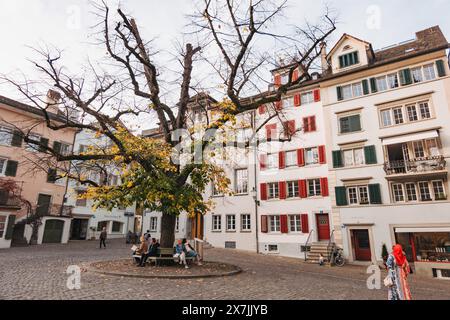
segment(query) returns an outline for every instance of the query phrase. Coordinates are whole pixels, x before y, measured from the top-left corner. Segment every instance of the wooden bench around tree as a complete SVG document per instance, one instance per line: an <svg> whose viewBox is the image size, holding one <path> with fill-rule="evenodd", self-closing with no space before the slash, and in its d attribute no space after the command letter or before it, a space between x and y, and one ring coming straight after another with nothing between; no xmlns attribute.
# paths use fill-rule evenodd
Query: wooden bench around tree
<svg viewBox="0 0 450 320"><path fill-rule="evenodd" d="M175 248L158 248L157 251L156 256L148 257L146 263L151 264L153 261L156 267L161 261L171 261L175 263L179 263L180 260L179 257L174 257L175 252ZM194 260L196 258L194 257L186 257L186 262L190 262ZM141 259L141 255L133 255L133 259Z"/></svg>

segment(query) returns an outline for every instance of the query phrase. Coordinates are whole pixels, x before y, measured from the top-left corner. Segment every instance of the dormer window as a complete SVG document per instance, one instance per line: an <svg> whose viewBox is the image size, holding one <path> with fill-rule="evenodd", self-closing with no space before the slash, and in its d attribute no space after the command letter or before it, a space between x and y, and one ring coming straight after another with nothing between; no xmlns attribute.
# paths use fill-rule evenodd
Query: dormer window
<svg viewBox="0 0 450 320"><path fill-rule="evenodd" d="M345 68L350 66L355 65L359 63L359 59L358 52L356 51L351 53L350 53L340 56L339 59L340 69Z"/></svg>

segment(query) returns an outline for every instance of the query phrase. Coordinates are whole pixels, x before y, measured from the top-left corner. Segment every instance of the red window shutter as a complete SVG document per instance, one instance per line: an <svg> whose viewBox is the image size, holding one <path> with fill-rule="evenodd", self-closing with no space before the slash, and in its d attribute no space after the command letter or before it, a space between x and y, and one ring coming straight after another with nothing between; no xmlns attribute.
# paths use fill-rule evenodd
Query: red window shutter
<svg viewBox="0 0 450 320"><path fill-rule="evenodd" d="M314 115L312 118L311 116L309 121L310 125L310 131L312 132L316 131L317 127L316 129L316 118Z"/></svg>
<svg viewBox="0 0 450 320"><path fill-rule="evenodd" d="M288 124L288 128L290 135L294 135L296 131L296 125L295 120L291 120L286 124Z"/></svg>
<svg viewBox="0 0 450 320"><path fill-rule="evenodd" d="M279 152L279 169L285 169L286 164L285 163L285 152L281 151L283 152Z"/></svg>
<svg viewBox="0 0 450 320"><path fill-rule="evenodd" d="M279 196L280 200L282 200L286 199L286 182L279 182Z"/></svg>
<svg viewBox="0 0 450 320"><path fill-rule="evenodd" d="M326 164L326 151L325 146L319 146L319 163L322 164Z"/></svg>
<svg viewBox="0 0 450 320"><path fill-rule="evenodd" d="M276 75L274 78L274 82L275 86L280 86L281 84L281 75Z"/></svg>
<svg viewBox="0 0 450 320"><path fill-rule="evenodd" d="M298 70L294 70L293 74L293 78L292 81L295 81L299 79L299 72Z"/></svg>
<svg viewBox="0 0 450 320"><path fill-rule="evenodd" d="M320 89L316 89L315 91L314 89L314 100L315 102L319 102L321 99Z"/></svg>
<svg viewBox="0 0 450 320"><path fill-rule="evenodd" d="M304 132L310 132L309 119L310 118L303 118L303 124Z"/></svg>
<svg viewBox="0 0 450 320"><path fill-rule="evenodd" d="M266 201L268 197L267 196L267 184L265 183L261 183L260 188L261 199L262 201Z"/></svg>
<svg viewBox="0 0 450 320"><path fill-rule="evenodd" d="M298 166L300 167L305 166L304 149L299 149L297 150L297 154Z"/></svg>
<svg viewBox="0 0 450 320"><path fill-rule="evenodd" d="M307 198L307 181L305 180L299 180L299 197L302 198Z"/></svg>
<svg viewBox="0 0 450 320"><path fill-rule="evenodd" d="M288 216L286 215L281 215L280 218L280 225L281 233L288 233Z"/></svg>
<svg viewBox="0 0 450 320"><path fill-rule="evenodd" d="M259 110L259 114L262 115L266 112L266 107L265 105L261 105L258 110Z"/></svg>
<svg viewBox="0 0 450 320"><path fill-rule="evenodd" d="M277 111L279 111L283 109L283 105L282 101L279 101L275 102L275 107Z"/></svg>
<svg viewBox="0 0 450 320"><path fill-rule="evenodd" d="M329 195L328 179L326 178L321 178L321 188L322 196L324 197L328 197Z"/></svg>
<svg viewBox="0 0 450 320"><path fill-rule="evenodd" d="M264 233L268 233L268 216L264 215L262 215L261 218L261 232Z"/></svg>
<svg viewBox="0 0 450 320"><path fill-rule="evenodd" d="M302 233L309 233L309 218L308 214L302 214L301 217L301 221Z"/></svg>
<svg viewBox="0 0 450 320"><path fill-rule="evenodd" d="M274 124L270 125L267 125L266 128L266 138L267 140L272 139L274 139L276 135L277 125L278 124Z"/></svg>
<svg viewBox="0 0 450 320"><path fill-rule="evenodd" d="M267 165L267 155L263 154L261 154L260 157L260 170L263 171L266 169Z"/></svg>
<svg viewBox="0 0 450 320"><path fill-rule="evenodd" d="M299 106L301 105L301 96L300 94L296 94L294 97L294 106L298 107Z"/></svg>

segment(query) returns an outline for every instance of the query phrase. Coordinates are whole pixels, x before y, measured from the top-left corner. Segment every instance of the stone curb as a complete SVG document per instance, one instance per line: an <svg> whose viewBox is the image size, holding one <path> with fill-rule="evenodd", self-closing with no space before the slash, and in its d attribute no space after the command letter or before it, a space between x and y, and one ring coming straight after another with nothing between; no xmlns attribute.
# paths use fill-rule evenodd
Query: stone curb
<svg viewBox="0 0 450 320"><path fill-rule="evenodd" d="M104 261L95 261L97 262L92 262L87 265L83 266L86 271L89 272L106 275L120 277L136 278L147 279L185 279L208 278L213 278L226 277L236 275L244 271L240 267L233 265L221 262L211 261L205 261L205 263L210 263L225 264L233 267L237 270L216 274L192 275L147 275L133 274L118 272L103 271L91 266L96 263L106 262Z"/></svg>

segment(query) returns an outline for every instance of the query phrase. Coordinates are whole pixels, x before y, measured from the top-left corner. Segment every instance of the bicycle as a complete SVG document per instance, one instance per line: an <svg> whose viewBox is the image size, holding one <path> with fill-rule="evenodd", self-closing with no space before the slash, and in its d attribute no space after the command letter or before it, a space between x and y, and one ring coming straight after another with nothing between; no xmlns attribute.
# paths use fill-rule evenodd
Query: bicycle
<svg viewBox="0 0 450 320"><path fill-rule="evenodd" d="M343 253L343 249L339 248L334 248L332 254L331 263L339 267L341 267L345 265L345 259Z"/></svg>

